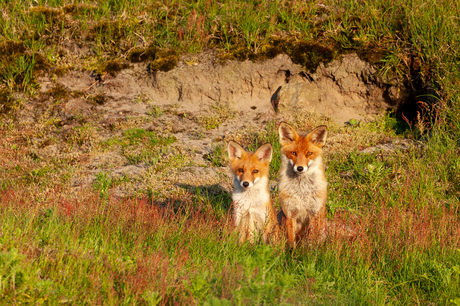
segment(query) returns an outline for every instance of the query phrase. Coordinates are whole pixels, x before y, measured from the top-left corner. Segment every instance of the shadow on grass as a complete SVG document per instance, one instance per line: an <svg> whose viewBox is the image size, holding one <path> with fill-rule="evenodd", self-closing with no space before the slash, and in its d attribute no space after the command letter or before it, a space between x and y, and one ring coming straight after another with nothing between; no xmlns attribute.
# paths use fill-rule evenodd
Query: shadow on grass
<svg viewBox="0 0 460 306"><path fill-rule="evenodd" d="M196 206L200 206L212 209L217 212L227 213L231 207L232 201L231 193L220 185L219 184L207 185L198 186L189 184L176 184L180 187L187 191L191 195L192 201Z"/></svg>

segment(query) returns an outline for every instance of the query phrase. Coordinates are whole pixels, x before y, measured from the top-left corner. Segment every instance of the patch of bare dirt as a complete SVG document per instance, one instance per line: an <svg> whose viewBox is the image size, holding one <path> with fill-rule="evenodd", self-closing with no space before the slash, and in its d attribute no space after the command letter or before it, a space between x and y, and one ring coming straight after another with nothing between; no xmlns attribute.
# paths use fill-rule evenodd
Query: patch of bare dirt
<svg viewBox="0 0 460 306"><path fill-rule="evenodd" d="M382 81L374 67L352 54L345 55L341 59L319 67L316 73L310 75L285 54L264 62L229 62L221 65L211 52L184 57L176 68L168 72L150 71L147 63L136 63L114 75L98 75L88 71L70 71L62 76L43 76L40 80L40 94L26 103L16 116L19 125L28 129L27 135L22 132L16 137L26 143L29 156L38 161L45 174L51 161L64 182L74 191L101 184L102 179L108 180L116 194L125 196L150 190L155 194L178 192L191 186L221 186L222 190L231 190L230 181L225 162L225 142L230 139L241 140L248 131L264 131L272 120L291 120L301 113L315 113L331 124L340 125L349 120L367 118L396 107L404 100L404 93L397 85ZM173 139L169 145L155 147L150 144L154 136ZM139 140L130 139L126 132L142 130ZM100 174L108 174L108 179Z"/></svg>

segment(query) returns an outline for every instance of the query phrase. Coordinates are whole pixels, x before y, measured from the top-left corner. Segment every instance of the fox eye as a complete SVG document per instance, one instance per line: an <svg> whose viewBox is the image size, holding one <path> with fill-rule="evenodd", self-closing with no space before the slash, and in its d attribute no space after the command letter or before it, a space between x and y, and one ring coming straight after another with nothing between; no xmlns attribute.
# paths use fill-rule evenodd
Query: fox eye
<svg viewBox="0 0 460 306"><path fill-rule="evenodd" d="M240 169L239 167L238 172L243 173L244 173L244 171L241 167Z"/></svg>
<svg viewBox="0 0 460 306"><path fill-rule="evenodd" d="M252 171L254 172L252 173L256 173L260 172L256 169Z"/></svg>
<svg viewBox="0 0 460 306"><path fill-rule="evenodd" d="M294 151L291 151L291 154L295 156L298 154Z"/></svg>
<svg viewBox="0 0 460 306"><path fill-rule="evenodd" d="M312 152L308 152L307 155L307 156L312 155Z"/></svg>

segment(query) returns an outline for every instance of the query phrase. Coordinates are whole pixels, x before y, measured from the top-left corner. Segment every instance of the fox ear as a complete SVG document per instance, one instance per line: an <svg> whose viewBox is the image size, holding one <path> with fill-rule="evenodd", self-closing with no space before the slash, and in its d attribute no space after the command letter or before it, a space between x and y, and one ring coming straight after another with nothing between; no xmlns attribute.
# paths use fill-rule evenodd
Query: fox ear
<svg viewBox="0 0 460 306"><path fill-rule="evenodd" d="M324 125L316 127L316 128L307 136L309 140L317 146L321 148L325 144L326 140L327 132L327 127Z"/></svg>
<svg viewBox="0 0 460 306"><path fill-rule="evenodd" d="M245 151L240 145L233 141L230 141L228 144L228 150L229 158L230 160L239 159L242 157Z"/></svg>
<svg viewBox="0 0 460 306"><path fill-rule="evenodd" d="M270 143L269 143L262 145L255 153L255 154L259 160L264 161L268 163L270 163L270 162L272 158L272 151L273 153L272 147Z"/></svg>
<svg viewBox="0 0 460 306"><path fill-rule="evenodd" d="M282 122L279 126L279 132L280 142L283 146L288 144L296 139L298 135L297 134L295 130L288 124L286 122Z"/></svg>

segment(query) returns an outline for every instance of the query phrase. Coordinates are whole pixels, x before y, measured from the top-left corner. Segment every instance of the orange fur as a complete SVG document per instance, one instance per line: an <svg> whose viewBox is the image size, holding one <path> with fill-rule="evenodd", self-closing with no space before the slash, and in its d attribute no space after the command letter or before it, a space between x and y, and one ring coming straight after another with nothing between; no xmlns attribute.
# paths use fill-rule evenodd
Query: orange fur
<svg viewBox="0 0 460 306"><path fill-rule="evenodd" d="M242 243L248 240L254 243L254 234L262 234L263 240L268 243L268 238L274 223L274 213L271 202L268 187L269 164L272 157L272 148L270 144L266 144L262 146L254 153L248 152L235 142L231 141L228 145L228 150L230 162L230 168L233 175L234 186L235 188L232 198L234 203L234 218L235 224L240 232L240 242Z"/></svg>
<svg viewBox="0 0 460 306"><path fill-rule="evenodd" d="M315 236L315 239L325 239L326 221L327 184L322 159L322 148L325 142L327 131L326 126L317 127L313 131L306 135L298 134L291 126L284 122L282 122L279 127L282 161L279 184L279 193L282 205L282 210L278 216L278 220L282 222L283 218L287 239L290 245L294 247L306 236Z"/></svg>

